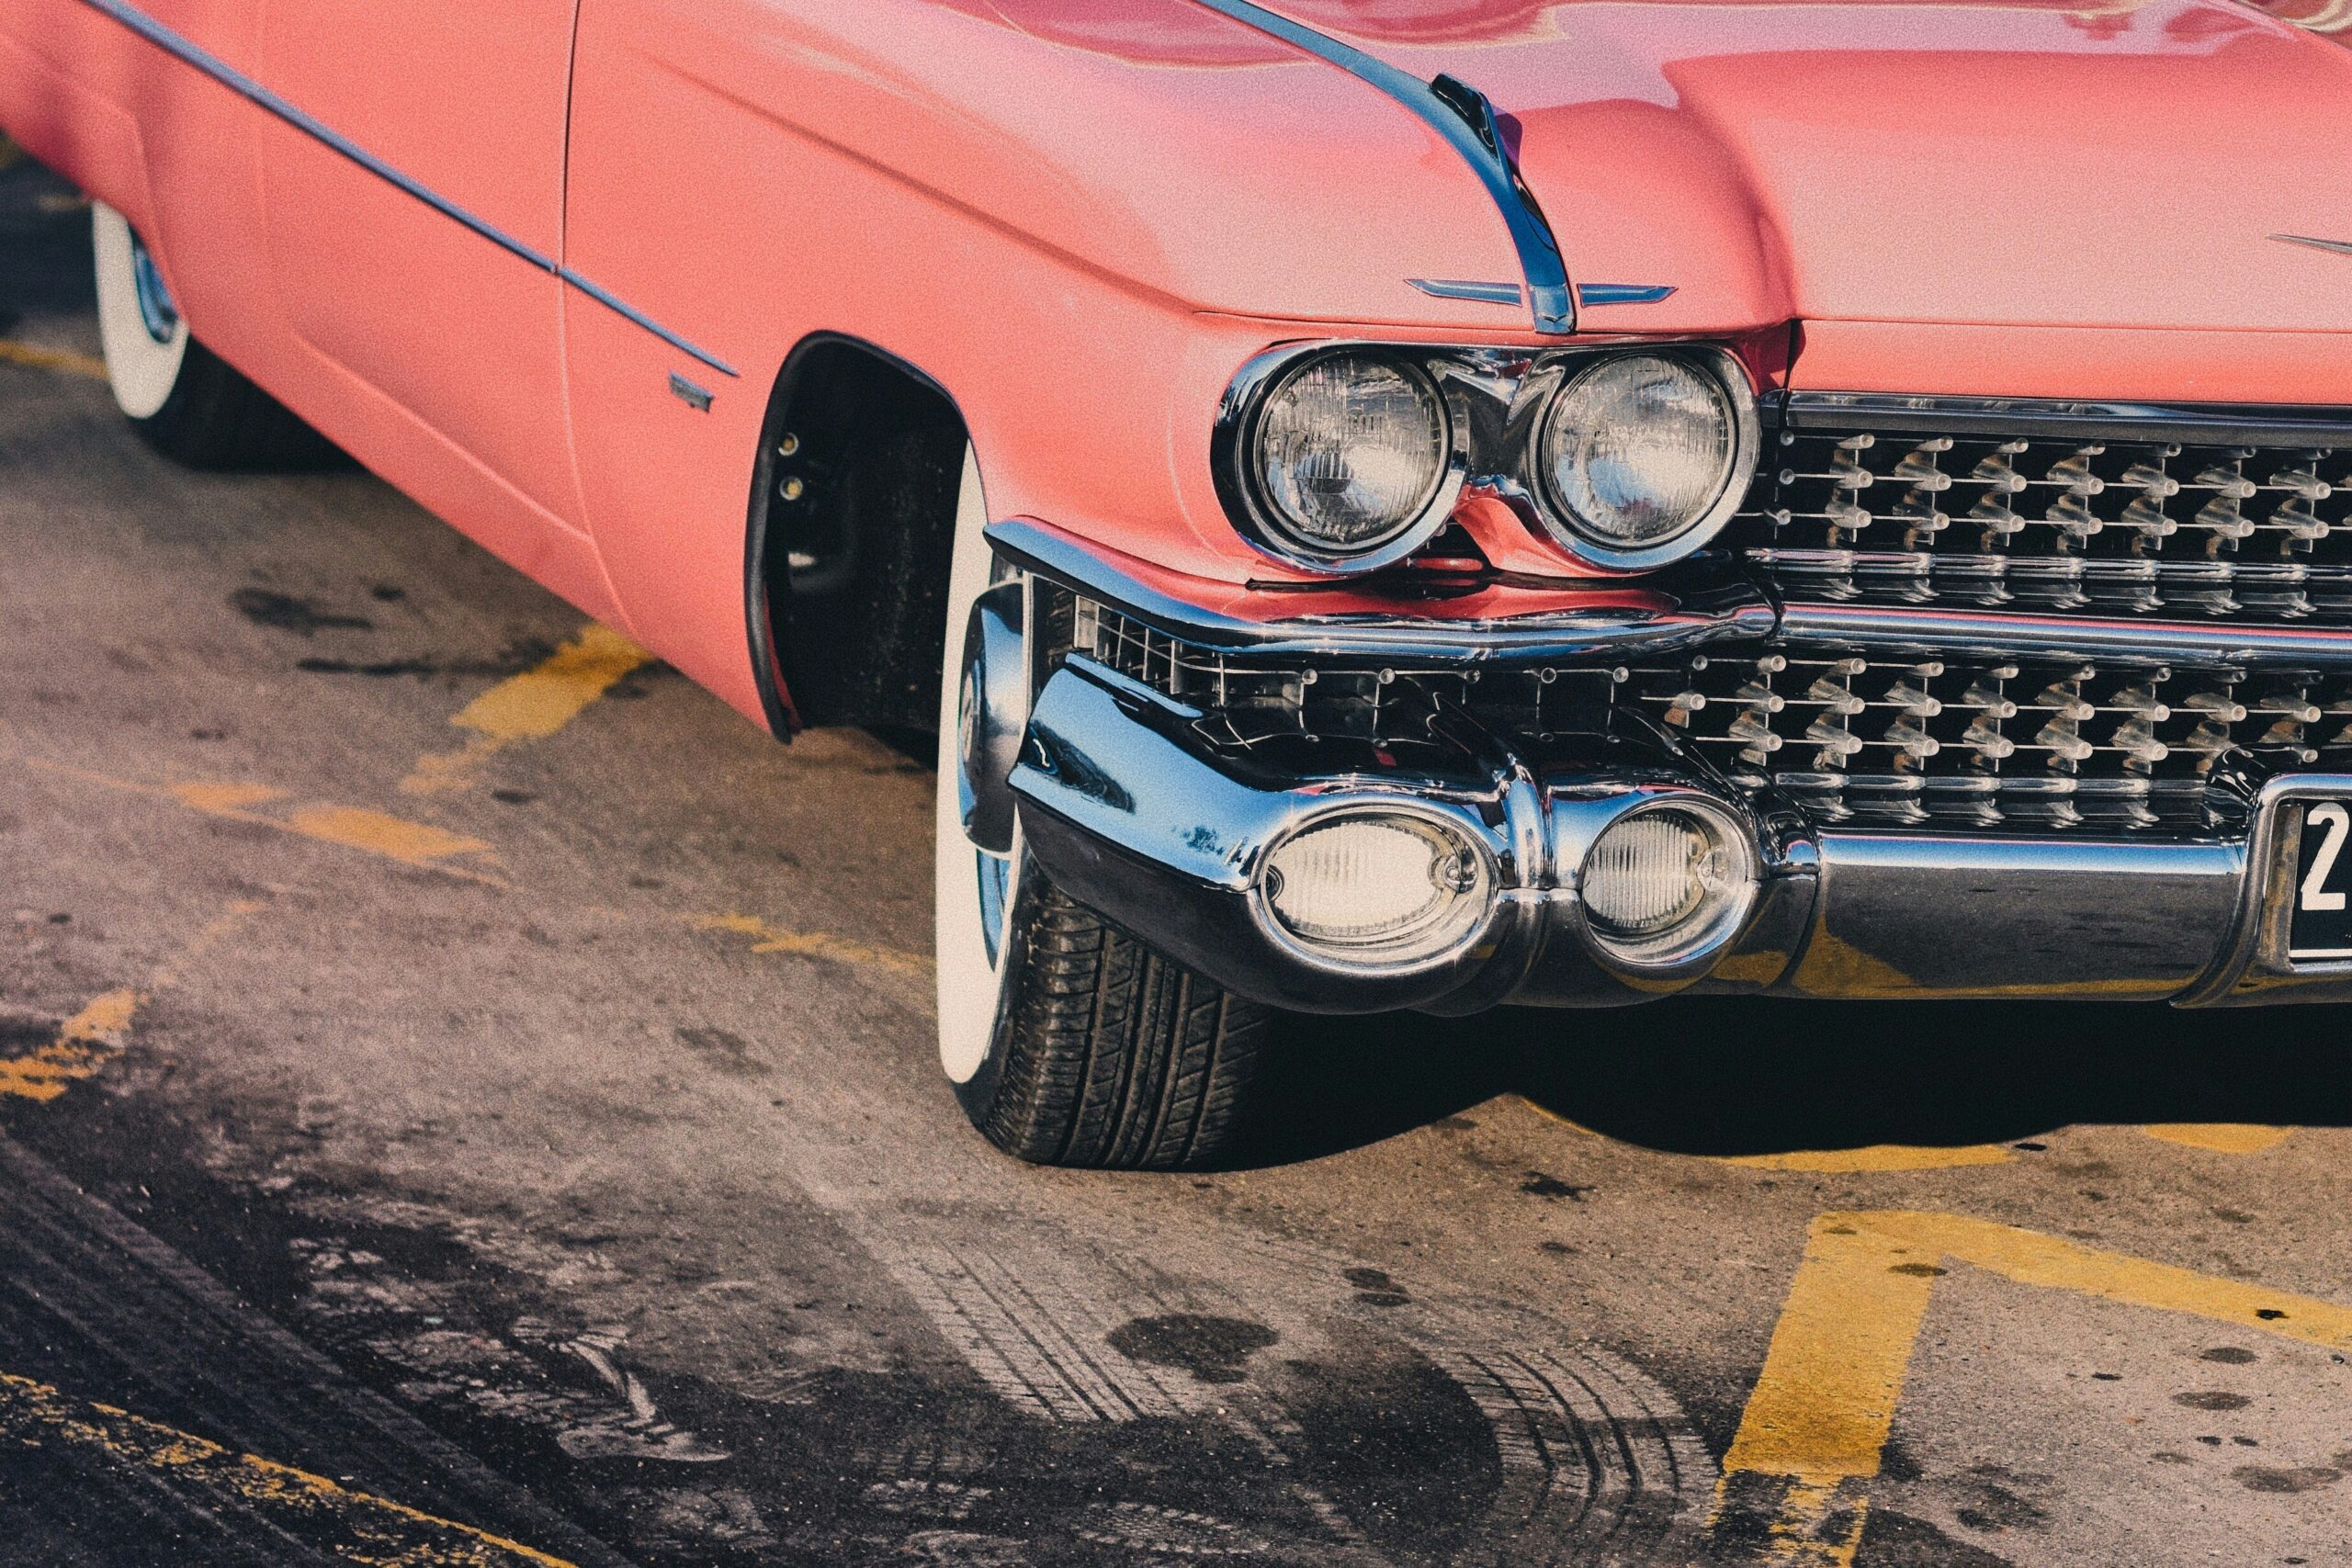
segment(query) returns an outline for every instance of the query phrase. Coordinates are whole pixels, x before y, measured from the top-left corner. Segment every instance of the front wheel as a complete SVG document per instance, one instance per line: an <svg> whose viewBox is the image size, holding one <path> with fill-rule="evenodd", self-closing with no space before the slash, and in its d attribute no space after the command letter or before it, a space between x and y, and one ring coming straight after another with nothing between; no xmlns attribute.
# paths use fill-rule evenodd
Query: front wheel
<svg viewBox="0 0 2352 1568"><path fill-rule="evenodd" d="M1028 581L994 567L982 530L987 517L977 467L967 452L955 536L942 682L935 845L939 1035L942 1063L970 1121L1001 1150L1035 1163L1111 1168L1186 1169L1215 1162L1239 1131L1272 1012L1160 955L1060 893L1026 852L1005 786L1034 685L1035 608Z"/></svg>
<svg viewBox="0 0 2352 1568"><path fill-rule="evenodd" d="M119 406L151 446L189 468L223 470L317 466L332 460L335 450L300 419L193 336L152 254L121 213L102 203L92 203L93 235L99 328L108 379Z"/></svg>

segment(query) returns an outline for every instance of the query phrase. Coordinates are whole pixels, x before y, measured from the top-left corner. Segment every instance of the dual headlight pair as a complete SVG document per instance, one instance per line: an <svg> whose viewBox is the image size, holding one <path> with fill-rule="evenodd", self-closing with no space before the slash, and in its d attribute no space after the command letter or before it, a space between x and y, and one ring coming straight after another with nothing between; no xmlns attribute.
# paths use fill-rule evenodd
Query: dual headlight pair
<svg viewBox="0 0 2352 1568"><path fill-rule="evenodd" d="M1545 352L1349 345L1275 352L1252 362L1236 380L1218 424L1216 457L1220 491L1237 525L1261 547L1292 564L1335 574L1374 570L1408 557L1444 525L1467 485L1477 484L1513 502L1572 558L1608 570L1645 570L1697 550L1736 512L1756 460L1758 417L1746 372L1729 353L1706 346Z"/></svg>

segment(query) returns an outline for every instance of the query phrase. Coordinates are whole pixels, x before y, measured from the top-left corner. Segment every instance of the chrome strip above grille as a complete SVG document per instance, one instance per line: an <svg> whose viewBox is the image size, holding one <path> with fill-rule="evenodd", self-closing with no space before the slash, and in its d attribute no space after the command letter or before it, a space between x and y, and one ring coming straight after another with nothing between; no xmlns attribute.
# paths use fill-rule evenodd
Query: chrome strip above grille
<svg viewBox="0 0 2352 1568"><path fill-rule="evenodd" d="M1768 424L1797 430L1847 430L1949 435L2039 436L2056 439L2159 441L2176 439L2202 444L2241 444L2260 446L2352 446L2352 409L2231 404L2215 405L1903 395L1887 393L1802 390L1770 395L1760 400Z"/></svg>
<svg viewBox="0 0 2352 1568"><path fill-rule="evenodd" d="M83 0L87 5L356 164L535 268L547 273L713 369L734 378L740 374L723 361L666 328L588 279L503 231L382 160L187 39L121 0Z"/></svg>
<svg viewBox="0 0 2352 1568"><path fill-rule="evenodd" d="M1283 618L1248 619L1159 593L1086 546L1029 520L1014 519L989 525L986 534L998 554L1023 569L1118 608L1161 633L1213 649L1244 649L1261 655L1346 653L1375 658L1473 664L1500 659L1564 660L1656 655L1770 634L1775 623L1773 608L1746 582L1729 582L1709 593L1644 609L1613 605L1487 619L1450 618L1413 614L1336 615L1299 614ZM1291 595L1271 592L1260 595L1271 607Z"/></svg>
<svg viewBox="0 0 2352 1568"><path fill-rule="evenodd" d="M1576 331L1576 308L1562 254L1550 225L1523 182L1496 125L1491 107L1468 89L1442 77L1459 97L1473 99L1482 123L1473 124L1466 108L1440 92L1438 87L1349 44L1246 0L1196 0L1201 5L1323 59L1375 87L1418 115L1451 144L1478 175L1509 228L1526 276L1536 330L1561 336Z"/></svg>

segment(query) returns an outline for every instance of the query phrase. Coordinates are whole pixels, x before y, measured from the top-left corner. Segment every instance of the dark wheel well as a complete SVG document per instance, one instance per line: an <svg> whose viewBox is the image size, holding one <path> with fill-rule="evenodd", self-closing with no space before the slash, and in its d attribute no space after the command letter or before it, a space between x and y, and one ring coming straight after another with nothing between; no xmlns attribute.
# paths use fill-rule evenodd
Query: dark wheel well
<svg viewBox="0 0 2352 1568"><path fill-rule="evenodd" d="M749 513L746 582L752 649L769 720L779 737L815 725L854 725L889 730L927 733L936 728L945 594L967 435L961 413L939 384L902 361L857 340L825 333L799 344L778 376L763 425Z"/></svg>

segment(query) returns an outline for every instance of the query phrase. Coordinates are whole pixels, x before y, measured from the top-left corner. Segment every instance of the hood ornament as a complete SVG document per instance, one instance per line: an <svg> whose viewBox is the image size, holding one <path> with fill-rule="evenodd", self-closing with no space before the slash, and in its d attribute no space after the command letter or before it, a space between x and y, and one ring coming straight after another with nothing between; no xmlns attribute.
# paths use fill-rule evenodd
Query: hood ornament
<svg viewBox="0 0 2352 1568"><path fill-rule="evenodd" d="M2345 255L2352 255L2352 242L2330 240L2280 233L2268 236L2275 241Z"/></svg>

